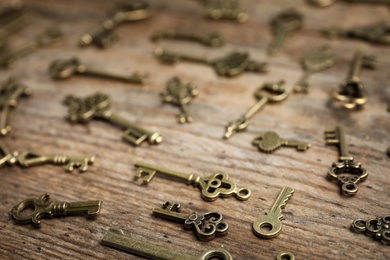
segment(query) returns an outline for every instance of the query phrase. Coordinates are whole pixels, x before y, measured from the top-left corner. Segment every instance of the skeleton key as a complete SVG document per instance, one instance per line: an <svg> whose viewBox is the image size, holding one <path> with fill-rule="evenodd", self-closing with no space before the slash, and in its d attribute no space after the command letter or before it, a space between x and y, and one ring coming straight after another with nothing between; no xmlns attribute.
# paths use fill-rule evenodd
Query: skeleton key
<svg viewBox="0 0 390 260"><path fill-rule="evenodd" d="M147 140L151 144L159 144L163 140L160 134L156 132L154 133L149 132L138 126L112 113L109 108L111 101L108 95L100 93L97 93L84 99L77 98L70 95L65 98L64 103L69 107L68 114L68 120L71 122L78 122L85 123L95 118L105 120L125 128L127 130L124 132L122 138L136 146Z"/></svg>
<svg viewBox="0 0 390 260"><path fill-rule="evenodd" d="M97 77L125 82L139 84L146 84L148 81L148 75L142 75L138 73L134 73L129 76L123 76L104 72L96 71L90 69L85 65L80 62L77 58L71 58L64 60L54 60L51 64L49 68L49 72L50 76L54 79L64 79L69 78L74 75L81 75L88 76Z"/></svg>
<svg viewBox="0 0 390 260"><path fill-rule="evenodd" d="M160 47L155 49L154 54L161 62L169 64L173 64L177 62L182 60L187 61L198 63L206 64L214 67L218 75L228 77L230 77L238 75L245 71L256 72L268 72L269 70L268 63L264 62L258 62L249 60L249 54L245 52L233 52L229 53L223 57L214 60L205 58L197 57L192 56L173 52L169 52Z"/></svg>
<svg viewBox="0 0 390 260"><path fill-rule="evenodd" d="M204 252L200 255L190 255L176 251L171 250L164 246L159 246L138 240L132 238L128 236L125 236L122 230L110 228L105 234L103 238L100 243L103 245L111 247L150 259L169 260L209 260L217 258L224 260L233 260L233 259L229 252L222 248L215 248L209 249Z"/></svg>
<svg viewBox="0 0 390 260"><path fill-rule="evenodd" d="M335 3L340 1L354 3L358 3L383 5L390 5L390 0L307 0L307 2L314 6L321 7L327 7Z"/></svg>
<svg viewBox="0 0 390 260"><path fill-rule="evenodd" d="M344 129L342 126L338 126L334 129L325 131L325 136L326 144L333 145L337 145L339 149L340 156L338 162L334 162L331 169L328 172L328 176L331 180L342 184L341 189L342 194L346 196L352 196L356 194L358 190L357 184L366 180L368 173L365 169L361 167L361 162L354 162L354 158L351 156L349 154L345 137Z"/></svg>
<svg viewBox="0 0 390 260"><path fill-rule="evenodd" d="M248 17L248 16L245 12L245 6L241 0L205 0L205 1L207 16L212 19L217 20L223 19L236 20L239 22L243 22L247 21Z"/></svg>
<svg viewBox="0 0 390 260"><path fill-rule="evenodd" d="M55 216L60 216L70 214L86 214L92 216L97 215L100 211L102 200L94 200L74 202L68 202L64 201L58 202L54 201L50 202L50 198L48 193L46 193L37 199L35 198L29 198L22 201L16 205L12 208L10 213L14 219L18 224L31 224L35 227L40 227L41 223L40 218L51 218ZM33 211L30 215L26 216L22 213L26 208L32 208Z"/></svg>
<svg viewBox="0 0 390 260"><path fill-rule="evenodd" d="M257 112L261 110L267 102L277 102L281 101L285 99L289 96L290 92L288 92L283 86L285 81L281 81L274 83L265 83L257 89L255 93L255 97L259 99L258 102L253 105L246 113L236 120L230 122L226 125L225 130L224 138L226 139L230 138L233 134L237 133L246 129L249 123L249 119Z"/></svg>
<svg viewBox="0 0 390 260"><path fill-rule="evenodd" d="M353 221L351 228L354 232L365 232L368 236L372 237L377 240L380 240L383 244L388 245L390 245L390 215L388 215L381 218L379 217L372 219L367 220L367 221L360 219Z"/></svg>
<svg viewBox="0 0 390 260"><path fill-rule="evenodd" d="M191 102L194 97L198 95L198 90L195 85L191 84L192 83L183 84L178 77L174 77L168 82L166 90L162 93L163 101L176 105L180 106L182 113L178 117L180 123L188 123L192 122L192 117L188 113L187 105Z"/></svg>
<svg viewBox="0 0 390 260"><path fill-rule="evenodd" d="M31 20L26 14L22 14L13 19L4 25L0 28L0 48L3 48L5 45L5 40L12 34L20 30L28 25L31 21Z"/></svg>
<svg viewBox="0 0 390 260"><path fill-rule="evenodd" d="M311 88L311 86L307 81L310 75L316 72L322 71L334 65L334 57L332 49L328 46L322 46L321 48L308 52L304 54L301 60L301 64L304 71L304 73L294 87L294 91L298 93L308 93Z"/></svg>
<svg viewBox="0 0 390 260"><path fill-rule="evenodd" d="M368 101L364 93L364 88L363 84L360 79L359 75L362 67L366 68L375 69L377 62L376 57L363 55L363 52L357 51L352 62L350 70L348 77L344 80L334 92L333 95L335 99L341 101L343 106L348 109L352 109L363 105Z"/></svg>
<svg viewBox="0 0 390 260"><path fill-rule="evenodd" d="M294 147L299 151L305 151L312 145L308 143L307 143L292 141L286 140L282 138L275 132L269 131L253 139L252 144L256 146L258 146L259 150L266 153L270 153L274 151L280 147L281 146Z"/></svg>
<svg viewBox="0 0 390 260"><path fill-rule="evenodd" d="M206 46L213 47L220 47L224 45L225 43L225 39L218 33L214 32L203 34L183 33L172 31L160 31L162 32L157 32L152 35L152 41L156 42L157 41L161 39L182 40L187 41L191 41L200 43Z"/></svg>
<svg viewBox="0 0 390 260"><path fill-rule="evenodd" d="M167 201L163 204L163 208L154 208L152 212L155 216L167 219L171 221L179 223L183 223L185 228L189 230L193 229L199 239L203 241L209 241L215 238L215 236L222 236L227 234L228 228L228 224L223 221L223 217L221 213L217 212L208 212L203 215L193 212L190 214L183 214L179 212L181 205L177 203L172 203Z"/></svg>
<svg viewBox="0 0 390 260"><path fill-rule="evenodd" d="M268 48L268 53L271 55L275 55L281 50L286 37L292 33L298 30L302 27L303 19L302 14L293 9L289 9L278 14L271 20L270 24L272 32L274 36L274 40L273 41Z"/></svg>
<svg viewBox="0 0 390 260"><path fill-rule="evenodd" d="M227 197L234 196L240 200L246 200L251 196L251 191L247 188L238 188L235 183L229 180L229 178L227 174L223 172L218 172L211 175L207 177L202 177L191 174L190 175L182 173L176 172L140 162L136 162L135 165L137 168L135 176L137 178L142 178L144 184L149 183L155 175L157 173L159 173L177 180L184 182L188 185L192 185L195 187L199 187L201 191L201 196L204 200L209 201L213 201L221 197Z"/></svg>
<svg viewBox="0 0 390 260"><path fill-rule="evenodd" d="M270 211L268 211L263 215L256 219L253 224L253 231L258 237L265 238L269 239L278 236L282 228L281 219L283 218L282 211L286 204L290 199L295 190L289 187L284 187L277 198Z"/></svg>
<svg viewBox="0 0 390 260"><path fill-rule="evenodd" d="M7 16L7 15L18 11L22 9L24 5L23 5L22 1L18 0L7 0L9 1L5 1L1 2L0 7L0 17Z"/></svg>

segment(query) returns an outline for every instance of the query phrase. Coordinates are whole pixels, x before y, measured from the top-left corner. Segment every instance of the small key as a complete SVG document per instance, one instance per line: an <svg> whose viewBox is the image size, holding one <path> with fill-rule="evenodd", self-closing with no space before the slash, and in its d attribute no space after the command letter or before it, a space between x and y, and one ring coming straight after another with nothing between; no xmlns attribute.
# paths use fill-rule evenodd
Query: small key
<svg viewBox="0 0 390 260"><path fill-rule="evenodd" d="M328 172L328 177L333 181L337 182L341 184L341 191L343 195L348 196L352 196L356 194L358 190L357 183L365 181L368 176L368 172L362 167L360 162L354 162L354 158L349 155L347 144L345 138L345 134L343 126L338 126L334 129L325 131L325 136L326 144L331 145L337 145L339 149L339 154L340 154L338 162L334 162L331 169Z"/></svg>
<svg viewBox="0 0 390 260"><path fill-rule="evenodd" d="M85 65L80 62L77 58L69 58L71 59L60 60L54 60L51 64L49 68L49 72L50 76L54 79L65 79L69 78L74 75L79 75L97 77L107 79L114 80L131 83L140 84L146 84L148 81L148 75L142 75L138 73L134 73L129 76L123 76L104 72L96 71L90 69Z"/></svg>
<svg viewBox="0 0 390 260"><path fill-rule="evenodd" d="M274 37L273 41L268 48L268 53L271 55L275 55L281 51L283 45L285 40L289 35L298 30L302 28L303 18L302 14L293 9L289 9L278 14L271 20L270 24L272 33Z"/></svg>
<svg viewBox="0 0 390 260"><path fill-rule="evenodd" d="M41 223L40 219L45 218L51 218L57 216L63 216L69 214L86 214L92 216L97 215L100 211L102 200L94 200L74 202L65 202L67 201L58 202L54 201L50 202L50 198L47 192L37 199L33 198L29 198L22 201L16 205L12 208L10 213L14 219L18 224L31 224L35 227L40 227ZM21 212L28 208L33 209L33 212L27 216Z"/></svg>
<svg viewBox="0 0 390 260"><path fill-rule="evenodd" d="M179 212L181 205L177 203L172 203L168 201L164 203L162 208L154 208L152 212L155 216L167 219L171 221L179 223L183 223L185 228L189 230L193 229L198 238L203 241L209 241L215 238L215 236L221 236L226 235L229 227L227 223L223 221L223 217L221 213L217 212L208 212L203 215L193 212L190 214L183 214Z"/></svg>
<svg viewBox="0 0 390 260"><path fill-rule="evenodd" d="M5 42L8 37L12 34L22 29L28 25L31 21L30 17L25 14L21 14L16 17L13 17L12 20L7 23L0 28L0 48L2 48L5 46Z"/></svg>
<svg viewBox="0 0 390 260"><path fill-rule="evenodd" d="M257 112L261 110L268 102L272 103L281 101L285 99L289 96L290 92L287 91L283 86L285 82L284 81L280 81L275 83L269 82L265 83L256 90L255 96L259 101L253 105L246 113L239 118L235 120L230 122L226 125L225 130L224 138L227 139L231 137L232 135L242 131L246 129L249 123L249 119Z"/></svg>
<svg viewBox="0 0 390 260"><path fill-rule="evenodd" d="M308 3L314 6L319 7L327 7L334 4L335 3L340 1L354 3L374 4L379 5L390 5L390 0L307 0Z"/></svg>
<svg viewBox="0 0 390 260"><path fill-rule="evenodd" d="M228 77L232 77L240 74L245 71L254 72L268 72L269 70L268 63L264 62L259 62L251 61L248 53L244 52L233 52L229 53L223 57L214 60L206 58L201 58L183 54L173 52L169 52L160 47L155 49L154 53L157 58L162 62L168 64L174 64L179 61L188 61L198 63L206 64L213 67L216 71L218 75Z"/></svg>
<svg viewBox="0 0 390 260"><path fill-rule="evenodd" d="M280 147L281 146L294 147L299 151L305 151L312 145L308 143L307 143L292 141L287 140L283 139L275 132L269 131L253 139L252 144L256 146L258 146L259 150L266 153L270 153L274 151Z"/></svg>
<svg viewBox="0 0 390 260"><path fill-rule="evenodd" d="M295 260L295 257L292 253L288 252L280 252L279 254L278 252L278 256L277 254L276 260Z"/></svg>
<svg viewBox="0 0 390 260"><path fill-rule="evenodd" d="M193 185L194 187L198 187L201 191L201 196L204 200L209 201L213 201L221 197L229 197L234 196L240 200L246 200L251 196L251 191L247 188L238 188L235 183L229 180L229 178L227 174L223 172L217 172L207 177L202 177L191 174L190 175L169 170L160 167L147 164L140 162L136 162L135 165L137 168L135 176L137 178L142 178L144 184L148 184L157 173L162 174L176 180L184 182L188 185Z"/></svg>
<svg viewBox="0 0 390 260"><path fill-rule="evenodd" d="M4 18L3 17L8 15L19 11L23 9L24 5L23 5L22 1L18 0L9 0L7 1L2 1L0 5L0 18Z"/></svg>
<svg viewBox="0 0 390 260"><path fill-rule="evenodd" d="M119 229L110 228L105 234L100 243L103 245L118 249L133 254L141 256L147 258L151 259L168 260L209 260L217 258L224 260L233 260L233 259L229 252L222 248L215 248L209 249L204 252L200 255L190 255L169 249L164 246L159 246L138 240L132 238L124 235L123 231Z"/></svg>
<svg viewBox="0 0 390 260"><path fill-rule="evenodd" d="M206 10L207 16L212 19L216 20L225 19L231 20L235 20L239 22L244 22L248 20L248 16L245 12L245 6L241 0L205 0Z"/></svg>
<svg viewBox="0 0 390 260"><path fill-rule="evenodd" d="M253 233L259 237L268 239L273 238L279 235L282 229L281 219L283 219L282 209L284 208L286 204L290 199L295 190L289 187L284 187L277 198L270 211L268 211L263 215L256 219L253 224Z"/></svg>
<svg viewBox="0 0 390 260"><path fill-rule="evenodd" d="M192 117L188 113L188 105L194 97L198 95L198 90L194 84L189 83L185 84L181 82L181 80L177 77L173 77L168 83L166 89L162 94L163 101L169 103L179 106L181 110L181 114L177 117L179 118L179 123L188 123L192 122Z"/></svg>
<svg viewBox="0 0 390 260"><path fill-rule="evenodd" d="M380 240L383 244L388 245L390 245L390 215L388 215L381 218L379 217L372 219L367 220L367 221L360 219L353 221L351 228L354 232L365 232L368 236L372 237L377 240Z"/></svg>
<svg viewBox="0 0 390 260"><path fill-rule="evenodd" d="M161 32L157 32L152 35L152 42L156 42L162 39L178 40L191 41L199 43L209 47L220 47L224 45L225 45L225 40L219 33L213 32L204 34L184 33L172 31L159 31Z"/></svg>
<svg viewBox="0 0 390 260"><path fill-rule="evenodd" d="M108 121L113 124L120 126L126 129L122 137L125 140L136 146L140 145L142 142L147 141L153 145L161 143L163 139L160 134L156 132L154 133L149 132L138 126L112 113L110 109L109 109L111 101L108 95L99 93L86 97L85 99L77 98L71 95L67 96L63 103L69 107L67 119L71 122L78 123L85 123L90 121L93 119L99 119Z"/></svg>

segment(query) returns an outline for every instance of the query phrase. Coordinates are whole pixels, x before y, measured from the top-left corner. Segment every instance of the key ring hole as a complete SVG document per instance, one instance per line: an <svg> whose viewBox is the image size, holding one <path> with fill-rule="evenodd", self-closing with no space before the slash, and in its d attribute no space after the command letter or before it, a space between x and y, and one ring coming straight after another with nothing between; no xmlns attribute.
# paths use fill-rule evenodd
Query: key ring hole
<svg viewBox="0 0 390 260"><path fill-rule="evenodd" d="M353 222L352 228L353 230L358 232L362 232L366 230L366 221L362 220L363 219L358 219Z"/></svg>
<svg viewBox="0 0 390 260"><path fill-rule="evenodd" d="M251 195L251 191L249 189L245 188L242 188L238 190L237 197L241 200L247 200Z"/></svg>
<svg viewBox="0 0 390 260"><path fill-rule="evenodd" d="M212 188L218 189L217 188L221 187L221 180L217 179L215 179L211 181L209 186Z"/></svg>
<svg viewBox="0 0 390 260"><path fill-rule="evenodd" d="M294 260L295 258L295 257L292 253L286 252L282 252L278 254L277 259L278 260Z"/></svg>
<svg viewBox="0 0 390 260"><path fill-rule="evenodd" d="M233 259L229 252L223 249L213 249L204 253L200 259L205 260L219 259L224 260L233 260Z"/></svg>
<svg viewBox="0 0 390 260"><path fill-rule="evenodd" d="M21 205L17 208L17 213L20 218L28 218L34 214L36 209L34 203L25 203Z"/></svg>
<svg viewBox="0 0 390 260"><path fill-rule="evenodd" d="M348 183L344 183L342 186L342 190L345 195L352 195L356 194L358 190L358 186L354 183L350 182Z"/></svg>
<svg viewBox="0 0 390 260"><path fill-rule="evenodd" d="M262 223L260 226L260 230L264 232L269 232L273 229L273 225L270 223Z"/></svg>

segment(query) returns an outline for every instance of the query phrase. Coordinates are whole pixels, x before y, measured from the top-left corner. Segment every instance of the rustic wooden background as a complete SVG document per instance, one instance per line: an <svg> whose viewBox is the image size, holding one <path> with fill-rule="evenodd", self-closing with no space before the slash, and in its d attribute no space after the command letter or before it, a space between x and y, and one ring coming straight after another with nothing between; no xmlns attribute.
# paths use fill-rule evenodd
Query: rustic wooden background
<svg viewBox="0 0 390 260"><path fill-rule="evenodd" d="M119 228L135 238L196 255L209 247L224 247L237 259L274 259L278 252L285 250L293 253L297 259L389 259L390 248L364 235L350 232L351 221L359 218L366 219L390 214L390 196L389 159L385 152L390 143L390 114L385 110L390 97L389 79L390 53L387 46L376 46L356 40L328 40L319 33L319 29L336 26L347 27L384 21L390 17L387 7L341 3L325 9L314 8L301 1L282 0L266 1L247 0L249 20L243 24L227 21L212 21L205 19L202 6L196 1L169 1L147 0L155 9L155 14L150 20L122 25L117 31L122 39L109 49L102 50L94 47L80 48L77 43L80 36L101 21L112 6L112 1L50 0L27 0L26 9L34 19L30 26L10 38L8 48L20 45L48 26L59 26L67 36L63 42L20 59L12 69L0 71L2 81L12 75L31 87L34 95L21 101L11 114L12 132L0 141L18 152L33 151L44 154L96 155L96 162L84 173L67 173L59 166L47 165L33 168L1 167L0 198L0 254L2 259L134 259L138 257L98 244L109 227ZM330 69L312 76L310 81L316 86L310 94L294 94L283 103L267 106L252 119L248 130L227 140L222 139L225 124L241 115L255 100L252 92L265 81L285 80L291 88L302 73L298 60L303 51L318 47L326 43L330 44L335 52L337 64ZM94 121L86 125L71 125L65 119L67 108L60 103L66 94L74 94L83 97L97 91L108 93L113 98L112 109L120 115L162 135L165 141L157 147L144 144L136 148L121 140L121 130L104 122ZM139 160L177 171L207 176L217 171L224 171L241 187L250 187L253 196L247 201L239 201L234 198L219 199L210 203L201 199L198 189L167 179L156 177L146 187L134 179L134 163ZM43 220L41 229L17 225L8 214L12 206L26 197L37 197L46 192L50 193L52 199L72 201L94 199L104 200L101 213L96 219L90 220L83 216L73 216ZM232 79L218 77L212 68L183 62L172 66L160 64L151 54L156 46L217 58L230 50L248 50L254 59L269 61L271 70L267 75L247 73ZM359 184L360 190L355 197L340 196L339 186L326 179L327 170L338 155L336 147L326 146L323 131L339 124L345 125L351 155L369 171L367 182ZM182 203L182 212L221 211L230 226L229 234L209 242L198 241L191 231L185 231L181 225L151 216L151 210L167 200ZM369 102L361 111L347 111L331 99L330 94L346 76L350 62L356 49L379 56L379 67L375 70L363 70L362 75ZM75 77L62 81L53 81L47 74L51 60L75 56L94 68L118 73L149 72L152 81L147 87L83 77ZM305 15L304 28L286 41L284 50L278 57L268 57L265 51L271 39L268 22L274 14L288 7L295 7ZM178 109L162 102L159 94L173 75L196 83L201 93L189 107L194 119L192 124L178 125L176 117ZM253 221L271 207L283 186L295 188L295 194L284 210L283 230L278 237L270 240L259 239L251 231ZM224 48L214 49L190 43L165 41L155 44L148 39L155 30L176 29L200 33L215 31L222 33L229 43ZM286 138L310 142L312 147L303 153L290 148L281 148L272 154L260 153L250 142L259 132L275 130Z"/></svg>

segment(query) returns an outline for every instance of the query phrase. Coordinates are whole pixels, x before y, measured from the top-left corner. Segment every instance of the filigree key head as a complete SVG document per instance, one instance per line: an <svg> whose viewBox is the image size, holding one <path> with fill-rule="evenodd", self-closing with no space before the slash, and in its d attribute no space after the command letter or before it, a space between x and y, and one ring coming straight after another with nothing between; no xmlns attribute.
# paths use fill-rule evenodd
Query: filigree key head
<svg viewBox="0 0 390 260"><path fill-rule="evenodd" d="M189 83L184 85L178 77L174 77L168 82L166 90L162 93L163 100L166 102L172 103L178 105L184 104L188 104L192 99L193 97L197 96L199 92L197 88L194 84Z"/></svg>
<svg viewBox="0 0 390 260"><path fill-rule="evenodd" d="M266 97L269 101L280 101L286 99L290 93L284 86L285 82L284 80L281 80L277 82L267 82L262 85L256 90L255 95L258 98Z"/></svg>
<svg viewBox="0 0 390 260"><path fill-rule="evenodd" d="M203 215L200 215L193 211L187 218L184 223L185 228L190 229L194 228L197 235L201 240L205 241L209 241L213 239L217 236L222 236L226 234L228 230L228 224L223 221L223 215L218 212L210 212Z"/></svg>
<svg viewBox="0 0 390 260"><path fill-rule="evenodd" d="M224 76L235 76L241 74L248 66L250 62L249 58L249 54L245 52L232 52L221 58L215 60L214 63L215 69L219 75Z"/></svg>

